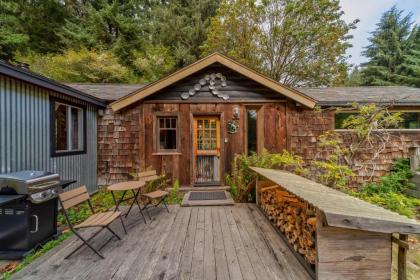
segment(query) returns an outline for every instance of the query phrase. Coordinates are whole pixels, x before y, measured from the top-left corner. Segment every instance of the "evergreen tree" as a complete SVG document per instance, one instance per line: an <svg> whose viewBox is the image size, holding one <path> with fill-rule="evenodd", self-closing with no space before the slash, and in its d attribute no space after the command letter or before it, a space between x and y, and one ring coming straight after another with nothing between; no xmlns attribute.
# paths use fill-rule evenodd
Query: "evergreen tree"
<svg viewBox="0 0 420 280"><path fill-rule="evenodd" d="M170 50L176 62L176 67L182 67L197 60L200 56L201 52L199 48L207 38L207 30L210 24L211 19L216 13L219 6L220 0L171 0L154 6L152 13L152 20L150 21L151 43L155 45L160 45Z"/></svg>
<svg viewBox="0 0 420 280"><path fill-rule="evenodd" d="M19 8L18 4L12 1L0 1L0 59L10 60L14 58L15 53L18 51L22 51L26 49L29 38L20 23L19 17Z"/></svg>
<svg viewBox="0 0 420 280"><path fill-rule="evenodd" d="M402 58L402 62L397 69L399 76L399 84L403 84L409 86L420 87L420 26L415 26L412 31L408 39L407 38L406 49Z"/></svg>
<svg viewBox="0 0 420 280"><path fill-rule="evenodd" d="M365 67L361 72L364 85L370 85L383 86L399 84L404 78L400 75L399 70L403 60L407 46L407 39L410 33L412 22L412 13L403 16L404 11L399 10L394 6L389 11L385 12L380 21L377 25L377 29L372 33L372 37L369 38L370 44L362 54L369 58L369 62L363 65Z"/></svg>
<svg viewBox="0 0 420 280"><path fill-rule="evenodd" d="M363 82L362 83L362 79L360 71L358 67L356 66L352 71L346 78L344 84L346 86L350 86L348 87L355 86L361 86Z"/></svg>

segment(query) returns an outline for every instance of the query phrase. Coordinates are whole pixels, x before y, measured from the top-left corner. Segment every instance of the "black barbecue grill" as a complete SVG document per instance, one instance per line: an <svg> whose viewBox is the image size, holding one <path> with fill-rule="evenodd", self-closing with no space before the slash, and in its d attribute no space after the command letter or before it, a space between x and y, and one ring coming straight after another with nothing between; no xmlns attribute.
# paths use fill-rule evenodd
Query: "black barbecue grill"
<svg viewBox="0 0 420 280"><path fill-rule="evenodd" d="M53 237L57 234L57 195L61 188L59 175L53 173L41 171L21 171L13 173L0 174L0 259L14 259L21 258L36 246L45 242Z"/></svg>

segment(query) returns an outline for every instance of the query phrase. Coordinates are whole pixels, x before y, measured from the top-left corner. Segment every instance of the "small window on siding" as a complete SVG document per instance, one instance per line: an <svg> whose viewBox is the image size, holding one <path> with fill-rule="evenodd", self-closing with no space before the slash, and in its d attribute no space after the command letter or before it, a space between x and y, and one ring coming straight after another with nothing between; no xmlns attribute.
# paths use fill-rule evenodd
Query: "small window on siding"
<svg viewBox="0 0 420 280"><path fill-rule="evenodd" d="M52 123L53 127L52 132L52 143L53 147L52 152L53 156L63 155L84 152L85 130L84 128L85 124L85 117L84 108L68 104L64 102L54 101L52 107L53 110L52 115Z"/></svg>
<svg viewBox="0 0 420 280"><path fill-rule="evenodd" d="M256 109L247 109L247 150L248 154L255 153L257 153L257 117L258 113Z"/></svg>
<svg viewBox="0 0 420 280"><path fill-rule="evenodd" d="M168 117L166 116L164 117L157 117L157 138L158 142L157 145L158 151L177 151L177 143L178 131L177 117L172 116Z"/></svg>
<svg viewBox="0 0 420 280"><path fill-rule="evenodd" d="M420 112L403 112L401 116L403 120L398 127L392 128L393 129L420 129ZM346 127L344 127L344 122L349 116L357 114L355 113L336 113L335 116L335 129L346 129Z"/></svg>

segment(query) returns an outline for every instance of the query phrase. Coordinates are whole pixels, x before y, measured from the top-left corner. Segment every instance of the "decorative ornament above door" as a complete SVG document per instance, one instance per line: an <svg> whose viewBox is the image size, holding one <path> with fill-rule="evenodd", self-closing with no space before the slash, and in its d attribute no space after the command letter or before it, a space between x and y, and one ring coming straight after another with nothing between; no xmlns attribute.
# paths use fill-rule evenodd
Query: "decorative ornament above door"
<svg viewBox="0 0 420 280"><path fill-rule="evenodd" d="M207 85L211 93L216 97L218 97L224 100L228 100L230 98L228 94L222 93L218 90L218 87L225 88L227 85L226 77L220 73L210 73L212 74L207 74L196 84L187 92L182 93L180 97L184 100L190 99L189 98L194 95L201 90L201 88Z"/></svg>

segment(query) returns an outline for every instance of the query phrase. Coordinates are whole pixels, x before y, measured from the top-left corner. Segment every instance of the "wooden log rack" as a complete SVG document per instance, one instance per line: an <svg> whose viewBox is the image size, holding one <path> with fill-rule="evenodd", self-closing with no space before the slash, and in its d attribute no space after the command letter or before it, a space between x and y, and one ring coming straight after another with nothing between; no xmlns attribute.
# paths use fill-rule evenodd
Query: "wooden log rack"
<svg viewBox="0 0 420 280"><path fill-rule="evenodd" d="M396 243L398 247L398 280L406 280L406 255L409 248L408 239L408 234L420 234L420 223L382 208L350 196L346 194L291 173L283 171L251 167L258 174L256 182L256 202L260 209L289 247L303 266L314 279L330 280L335 279L391 279L392 253L392 243Z"/></svg>

